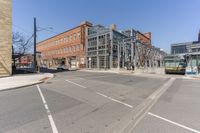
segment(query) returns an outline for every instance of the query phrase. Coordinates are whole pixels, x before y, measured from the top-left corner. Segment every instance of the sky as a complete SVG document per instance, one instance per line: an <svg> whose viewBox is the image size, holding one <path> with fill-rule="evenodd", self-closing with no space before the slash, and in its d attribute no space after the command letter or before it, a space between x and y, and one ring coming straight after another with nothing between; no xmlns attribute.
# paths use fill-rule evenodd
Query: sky
<svg viewBox="0 0 200 133"><path fill-rule="evenodd" d="M152 42L154 46L164 49L166 52L170 52L170 44L175 43L192 41L196 41L198 37L198 33L200 29L200 0L12 0L13 4L13 22L12 26L14 32L18 32L22 33L28 37L33 34L33 18L36 17L37 21L37 27L43 28L47 28L48 31L46 30L38 32L37 41L43 40L72 28L79 25L81 22L86 20L93 23L93 25L100 24L109 27L110 24L116 24L118 30L123 30L131 28L135 29L143 33L148 32L152 32ZM53 29L48 29L49 26L53 28Z"/></svg>

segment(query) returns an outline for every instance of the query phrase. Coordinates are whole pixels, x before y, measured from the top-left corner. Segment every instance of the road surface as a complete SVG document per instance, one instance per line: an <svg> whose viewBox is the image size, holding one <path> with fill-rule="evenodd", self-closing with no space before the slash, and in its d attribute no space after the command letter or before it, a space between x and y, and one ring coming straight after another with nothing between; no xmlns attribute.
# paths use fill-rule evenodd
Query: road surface
<svg viewBox="0 0 200 133"><path fill-rule="evenodd" d="M168 78L145 77L129 75L106 73L100 73L73 71L56 73L54 78L45 83L34 86L1 92L0 93L0 132L13 133L36 133L58 133L104 133L111 126L133 110L150 95L168 81ZM180 123L189 128L197 130L200 130L200 105L199 88L200 84L198 81L177 79L174 83L163 95L150 111L131 132L137 133L144 133L177 132L192 132L192 131L165 121L154 116L152 114Z"/></svg>

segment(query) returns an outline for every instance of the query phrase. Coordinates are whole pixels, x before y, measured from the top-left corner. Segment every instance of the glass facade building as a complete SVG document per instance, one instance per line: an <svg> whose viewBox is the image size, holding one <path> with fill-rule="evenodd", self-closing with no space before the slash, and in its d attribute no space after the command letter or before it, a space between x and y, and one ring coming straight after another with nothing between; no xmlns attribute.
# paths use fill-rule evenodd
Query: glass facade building
<svg viewBox="0 0 200 133"><path fill-rule="evenodd" d="M89 27L88 29L87 44L88 44L86 49L87 57L87 68L96 68L100 69L105 68L103 69L112 68L119 68L120 66L120 62L118 62L119 58L123 57L121 55L122 48L120 44L122 43L123 39L127 38L127 36L113 29L107 28L103 26L99 25L95 25L97 26Z"/></svg>
<svg viewBox="0 0 200 133"><path fill-rule="evenodd" d="M111 25L110 28L105 27L101 25L95 25L97 26L88 27L86 35L86 54L87 58L86 67L92 69L121 69L119 68L132 69L142 67L148 67L161 66L162 58L164 54L160 49L152 46L151 41L151 34L149 33L145 35L133 29L129 29L124 31L118 31L115 26ZM152 65L147 65L147 64L151 64Z"/></svg>
<svg viewBox="0 0 200 133"><path fill-rule="evenodd" d="M174 55L181 54L185 54L195 52L200 52L200 42L185 42L187 43L183 43L173 44L171 46L171 54Z"/></svg>

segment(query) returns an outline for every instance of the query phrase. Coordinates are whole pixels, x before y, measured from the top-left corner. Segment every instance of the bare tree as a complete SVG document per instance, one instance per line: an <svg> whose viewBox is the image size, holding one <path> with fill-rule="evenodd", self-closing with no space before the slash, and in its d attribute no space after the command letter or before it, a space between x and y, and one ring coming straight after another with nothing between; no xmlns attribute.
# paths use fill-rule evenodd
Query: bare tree
<svg viewBox="0 0 200 133"><path fill-rule="evenodd" d="M33 35L27 39L24 35L18 32L14 33L13 32L12 37L13 45L14 53L17 54L23 55L27 53L30 49L32 44L31 45L31 40L33 36Z"/></svg>
<svg viewBox="0 0 200 133"><path fill-rule="evenodd" d="M146 63L150 60L152 59L152 52L153 52L151 47L150 47L145 44L139 43L136 48L137 49L138 59L139 67L145 67L145 63L147 65Z"/></svg>
<svg viewBox="0 0 200 133"><path fill-rule="evenodd" d="M33 35L28 38L24 37L26 36L21 33L17 32L13 32L12 35L12 39L13 47L12 45L13 51L13 57L12 55L14 62L14 66L15 64L15 58L18 58L19 59L23 56L28 53L31 48L33 44L31 42L32 37L33 39Z"/></svg>

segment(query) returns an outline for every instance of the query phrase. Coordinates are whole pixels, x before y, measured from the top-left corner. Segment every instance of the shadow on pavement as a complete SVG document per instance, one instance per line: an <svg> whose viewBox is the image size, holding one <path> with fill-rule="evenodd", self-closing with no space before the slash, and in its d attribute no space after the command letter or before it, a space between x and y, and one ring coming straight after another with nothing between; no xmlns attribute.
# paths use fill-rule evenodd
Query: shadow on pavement
<svg viewBox="0 0 200 133"><path fill-rule="evenodd" d="M35 70L31 68L19 68L17 69L13 69L13 73L14 75L17 74L25 74L38 73L33 71ZM45 69L41 68L40 71L40 73L58 73L70 71L77 71L75 70L63 70L49 69Z"/></svg>

